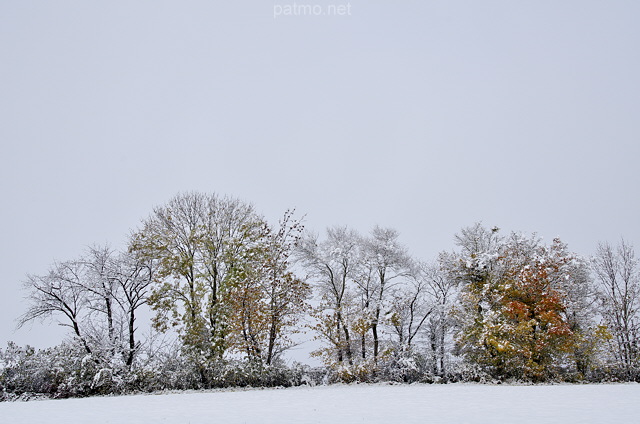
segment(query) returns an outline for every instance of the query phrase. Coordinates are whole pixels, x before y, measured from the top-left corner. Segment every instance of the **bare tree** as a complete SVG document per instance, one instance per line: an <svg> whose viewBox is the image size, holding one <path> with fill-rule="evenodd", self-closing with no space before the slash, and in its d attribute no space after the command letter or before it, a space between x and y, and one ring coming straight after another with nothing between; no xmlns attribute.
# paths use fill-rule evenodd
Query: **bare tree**
<svg viewBox="0 0 640 424"><path fill-rule="evenodd" d="M82 263L75 261L68 261L54 264L45 276L28 275L23 285L28 292L27 298L30 304L28 309L18 320L18 329L33 320L55 319L59 325L71 328L74 334L81 342L88 354L93 353L81 324L89 312L89 301L86 290L81 282L84 271Z"/></svg>
<svg viewBox="0 0 640 424"><path fill-rule="evenodd" d="M126 365L131 368L136 354L140 351L141 343L136 338L136 323L138 311L147 304L150 288L154 278L156 264L154 260L138 256L133 252L126 252L118 255L112 260L110 266L111 270L110 277L118 286L118 294L116 300L124 316L126 323L126 342L123 352Z"/></svg>
<svg viewBox="0 0 640 424"><path fill-rule="evenodd" d="M117 320L116 313L118 290L119 288L114 278L114 271L113 267L115 252L108 245L100 246L95 245L87 249L86 255L78 261L83 265L84 272L78 280L78 284L85 290L88 301L89 307L94 314L102 314L106 320L107 329L106 334L107 340L100 344L112 355L114 354L118 343L116 333ZM99 323L103 319L97 319Z"/></svg>
<svg viewBox="0 0 640 424"><path fill-rule="evenodd" d="M634 378L638 371L639 359L640 325L640 271L633 246L622 240L616 248L606 243L599 243L593 262L593 268L599 284L598 291L605 323L612 334L615 346L615 356L617 361L629 378Z"/></svg>
<svg viewBox="0 0 640 424"><path fill-rule="evenodd" d="M380 351L380 339L379 328L381 321L381 311L388 309L389 295L392 285L398 282L401 278L410 276L410 269L411 261L404 247L400 245L398 240L399 234L396 230L375 226L371 233L371 236L363 241L364 266L370 270L375 280L375 287L373 292L372 319L370 325L373 341L373 357L378 358Z"/></svg>
<svg viewBox="0 0 640 424"><path fill-rule="evenodd" d="M444 376L446 372L446 339L451 333L451 308L455 299L455 282L450 279L439 264L432 264L424 262L414 264L410 277L394 291L394 299L390 317L390 321L397 336L400 346L407 351L414 349L414 345L418 342L426 345L426 351L431 361L431 371L436 375ZM444 260L446 255L440 254L440 260Z"/></svg>
<svg viewBox="0 0 640 424"><path fill-rule="evenodd" d="M456 281L449 276L443 264L448 263L448 255L445 253L440 253L438 264L423 264L422 270L429 296L433 303L433 315L429 317L428 330L429 347L434 358L433 369L434 373L443 377L447 374L446 364L447 350L446 346L447 338L451 333L453 325L453 320L451 316L451 311L457 295L456 288Z"/></svg>
<svg viewBox="0 0 640 424"><path fill-rule="evenodd" d="M358 303L355 307L358 309L352 325L354 332L357 333L360 340L359 345L361 359L366 361L368 352L372 350L369 333L371 329L371 324L374 320L376 297L378 289L378 280L375 271L372 267L363 266L363 253L361 248L360 250L359 265L356 269L354 280L354 301Z"/></svg>
<svg viewBox="0 0 640 424"><path fill-rule="evenodd" d="M317 235L307 234L298 245L297 255L309 275L316 283L316 287L321 298L321 304L316 311L316 315L321 321L317 328L321 333L324 339L333 345L332 349L336 356L338 363L342 363L346 359L349 364L353 364L353 357L350 317L349 310L352 306L352 294L349 289L353 279L356 275L359 265L360 236L356 232L345 227L336 227L327 229L327 237L325 241L319 243Z"/></svg>
<svg viewBox="0 0 640 424"><path fill-rule="evenodd" d="M152 278L152 267L148 261L143 261L129 253L122 254L106 246L94 246L87 249L86 254L79 259L54 264L48 274L41 276L28 275L24 285L29 294L30 307L19 319L19 327L34 319L56 318L60 324L71 328L75 337L81 341L87 353L92 354L95 360L107 363L116 355L122 354L123 360L127 366L131 366L139 346L135 338L136 311L146 304L148 288Z"/></svg>
<svg viewBox="0 0 640 424"><path fill-rule="evenodd" d="M393 299L389 313L389 321L398 338L398 342L401 347L411 348L415 340L424 328L424 324L434 311L434 305L429 293L429 288L428 281L417 268L415 273L405 284L393 291L392 295Z"/></svg>

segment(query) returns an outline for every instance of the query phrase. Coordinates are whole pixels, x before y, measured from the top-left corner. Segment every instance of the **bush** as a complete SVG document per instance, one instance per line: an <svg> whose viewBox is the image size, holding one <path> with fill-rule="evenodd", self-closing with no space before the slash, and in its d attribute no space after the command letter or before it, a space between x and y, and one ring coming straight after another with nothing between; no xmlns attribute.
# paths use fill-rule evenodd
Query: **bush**
<svg viewBox="0 0 640 424"><path fill-rule="evenodd" d="M267 365L260 361L214 360L199 364L183 356L176 350L167 350L144 360L129 369L118 361L105 362L88 355L80 344L70 341L53 348L37 351L29 346L22 348L10 342L5 351L0 349L0 402L19 399L28 400L37 397L61 398L165 390L179 390L236 387L286 387L309 383L309 368L296 364L292 368L280 363Z"/></svg>

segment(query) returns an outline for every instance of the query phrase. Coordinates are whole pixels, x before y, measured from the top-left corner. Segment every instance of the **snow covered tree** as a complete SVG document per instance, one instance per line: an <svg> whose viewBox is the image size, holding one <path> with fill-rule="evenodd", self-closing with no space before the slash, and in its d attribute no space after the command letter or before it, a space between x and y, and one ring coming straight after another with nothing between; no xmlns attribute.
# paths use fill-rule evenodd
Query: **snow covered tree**
<svg viewBox="0 0 640 424"><path fill-rule="evenodd" d="M118 306L119 286L116 279L115 268L117 260L115 251L106 245L89 247L86 253L78 261L78 265L82 268L82 272L77 281L86 296L89 314L84 320L85 326L91 325L91 330L88 334L91 339L91 343L95 348L93 353L105 359L114 357L121 350L119 345L123 340L124 329L121 324L126 320Z"/></svg>
<svg viewBox="0 0 640 424"><path fill-rule="evenodd" d="M314 310L314 315L318 322L315 328L322 340L329 342L330 346L318 352L327 362L341 364L345 361L352 365L354 361L352 330L354 314L354 300L351 286L360 266L360 235L356 232L343 227L336 227L327 229L327 239L319 243L317 235L308 233L301 240L297 249L297 255L301 263L308 273L310 278L314 280L320 297L320 305Z"/></svg>
<svg viewBox="0 0 640 424"><path fill-rule="evenodd" d="M482 364L482 358L485 352L485 346L483 338L485 334L485 326L494 318L499 300L494 288L497 277L495 269L499 246L503 242L497 227L489 230L477 222L474 226L463 228L460 233L455 236L455 241L460 250L458 252L440 256L440 263L449 280L459 287L459 293L453 316L457 327L456 342L454 353L460 354L468 361L474 364Z"/></svg>
<svg viewBox="0 0 640 424"><path fill-rule="evenodd" d="M460 331L457 337L458 350L469 360L479 365L487 372L497 378L522 378L539 381L553 376L575 351L580 332L587 332L592 329L579 327L568 312L576 299L570 298L580 290L569 290L572 286L584 284L584 272L580 268L578 259L557 239L549 246L542 245L538 238L512 234L507 240L497 237L497 230L488 231L477 226L466 230L466 235L459 238L466 245L458 259L456 275L462 286L459 303L456 314Z"/></svg>
<svg viewBox="0 0 640 424"><path fill-rule="evenodd" d="M310 294L310 286L292 272L289 259L303 229L301 222L293 218L293 212L287 211L276 229L266 228L261 241L253 251L253 257L245 263L246 267L237 269L233 277L235 281L230 298L233 304L233 321L237 343L250 359L259 359L270 365L288 348L293 344L289 336L298 331L296 327L302 315L308 308L306 301Z"/></svg>
<svg viewBox="0 0 640 424"><path fill-rule="evenodd" d="M550 248L537 245L537 240L525 240L518 238L506 245L499 260L504 269L503 279L499 284L501 294L498 324L488 328L488 335L485 339L487 351L497 359L494 363L504 373L536 380L543 380L551 375L552 367L560 362L560 356L571 352L574 341L574 333L564 313L568 302L567 294L563 289L563 279L569 279L573 276L566 271L566 266L572 258L566 255L559 240L555 239Z"/></svg>
<svg viewBox="0 0 640 424"><path fill-rule="evenodd" d="M450 258L446 253L440 253L437 264L423 264L421 268L421 274L432 310L426 323L428 349L431 359L432 373L441 377L445 377L448 371L447 366L447 358L450 352L449 344L453 327L452 311L456 297L456 281L450 278L446 271Z"/></svg>
<svg viewBox="0 0 640 424"><path fill-rule="evenodd" d="M250 251L263 235L265 223L255 212L252 206L236 199L196 193L178 194L164 206L155 208L151 216L143 222L143 226L133 237L131 250L141 257L157 260L156 280L149 301L157 313L154 319L154 326L159 330L165 331L170 327L177 327L187 352L199 362L221 357L229 347L231 275L238 269L242 268L250 256Z"/></svg>
<svg viewBox="0 0 640 424"><path fill-rule="evenodd" d="M306 305L307 285L293 274L288 260L302 225L288 212L277 228L273 228L248 204L236 199L212 194L189 193L177 195L164 206L155 208L153 213L133 237L131 251L139 257L155 260L154 282L149 302L156 313L153 322L156 329L164 331L174 328L178 331L184 352L200 371L201 382L206 386L213 384L211 373L215 367L233 353L243 352L249 360L271 364L290 344L289 337Z"/></svg>
<svg viewBox="0 0 640 424"><path fill-rule="evenodd" d="M299 245L296 255L315 283L320 303L313 314L317 324L315 328L319 338L329 344L316 352L328 365L342 373L340 378L346 381L361 381L373 379L382 368L401 356L418 332L425 319L417 317L424 312L424 287L419 282L415 288L409 282L415 283L412 262L404 247L399 244L397 231L375 226L369 237L363 237L356 232L343 227L329 228L325 241L318 241L317 235L307 234ZM392 341L394 334L399 338L399 342Z"/></svg>
<svg viewBox="0 0 640 424"><path fill-rule="evenodd" d="M83 324L90 312L88 294L82 283L84 268L80 261L67 261L54 263L47 274L41 276L29 275L23 285L28 294L29 308L18 320L18 328L33 320L55 319L59 325L71 328L75 337L82 342L83 347L88 354L92 354L94 350L90 344L87 332Z"/></svg>
<svg viewBox="0 0 640 424"><path fill-rule="evenodd" d="M124 336L121 341L125 364L130 368L133 364L134 360L141 348L142 342L138 340L136 336L138 315L140 310L147 306L148 297L150 293L150 287L154 280L155 260L136 255L134 252L118 253L110 262L110 277L117 285L117 295L115 299L122 314L122 325Z"/></svg>
<svg viewBox="0 0 640 424"><path fill-rule="evenodd" d="M27 312L19 318L20 327L33 319L55 318L60 325L71 327L74 336L81 342L87 353L92 355L94 360L104 364L110 364L114 358L131 367L140 344L135 337L136 312L147 302L147 288L151 282L151 264L136 260L128 253L119 253L106 246L93 246L79 259L54 264L46 276L28 276L24 286L29 292L30 306Z"/></svg>
<svg viewBox="0 0 640 424"><path fill-rule="evenodd" d="M379 327L383 318L382 313L388 311L390 306L390 293L396 283L403 278L408 278L411 274L411 260L405 248L399 244L397 230L375 226L372 231L370 237L362 240L363 266L367 271L367 279L373 278L373 287L368 287L367 294L371 296L365 305L366 311L370 311L371 320L369 325L371 330L373 345L373 356L374 360L378 358L380 351L380 340Z"/></svg>
<svg viewBox="0 0 640 424"><path fill-rule="evenodd" d="M640 368L640 270L633 246L623 240L615 248L607 243L599 243L593 262L593 269L598 282L598 294L600 310L604 323L613 337L611 341L615 364L625 375L629 379L634 379L638 377Z"/></svg>
<svg viewBox="0 0 640 424"><path fill-rule="evenodd" d="M591 378L595 370L601 366L601 359L599 353L603 347L603 342L609 337L605 327L598 323L596 317L598 313L596 303L597 295L587 260L570 251L567 245L559 240L554 240L552 246L557 258L565 258L563 265L552 278L564 295L564 308L562 312L563 318L568 324L573 334L573 339L571 348L567 358L569 362L564 365L566 378L584 379Z"/></svg>
<svg viewBox="0 0 640 424"><path fill-rule="evenodd" d="M434 311L434 306L429 292L427 279L420 275L409 279L407 283L393 290L392 298L388 313L387 312L389 324L398 340L398 345L410 348L419 334L424 328L425 323Z"/></svg>
<svg viewBox="0 0 640 424"><path fill-rule="evenodd" d="M377 364L383 375L397 381L415 381L428 374L436 376L437 372L435 355L440 351L434 346L436 341L432 344L428 343L427 328L433 316L438 314L438 306L430 290L430 275L424 272L431 268L425 264L416 265L410 276L406 277L391 290L391 299L385 314L385 327L390 329L389 334L392 340L391 346L386 349L386 357L383 364ZM428 347L433 347L433 352L428 351Z"/></svg>

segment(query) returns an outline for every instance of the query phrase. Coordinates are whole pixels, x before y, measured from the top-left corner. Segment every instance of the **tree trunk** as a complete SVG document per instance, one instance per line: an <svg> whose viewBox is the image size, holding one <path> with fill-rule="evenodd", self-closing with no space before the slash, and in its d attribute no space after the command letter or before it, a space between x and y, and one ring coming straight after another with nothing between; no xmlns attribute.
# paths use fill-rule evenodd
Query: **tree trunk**
<svg viewBox="0 0 640 424"><path fill-rule="evenodd" d="M380 308L378 306L376 309L375 317L371 325L373 338L373 351L374 361L378 362L377 361L378 356L379 352L379 343L378 328L378 324L380 312Z"/></svg>
<svg viewBox="0 0 640 424"><path fill-rule="evenodd" d="M131 309L129 319L129 350L126 361L127 368L131 368L135 354L135 347L136 349L135 342L135 311Z"/></svg>

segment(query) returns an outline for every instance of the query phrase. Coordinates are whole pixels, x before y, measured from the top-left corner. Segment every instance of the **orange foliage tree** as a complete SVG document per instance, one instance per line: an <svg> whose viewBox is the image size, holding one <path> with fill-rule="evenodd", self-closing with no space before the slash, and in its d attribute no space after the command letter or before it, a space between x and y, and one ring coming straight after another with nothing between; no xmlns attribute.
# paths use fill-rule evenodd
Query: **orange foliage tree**
<svg viewBox="0 0 640 424"><path fill-rule="evenodd" d="M571 352L574 342L574 335L570 323L566 318L567 298L563 288L563 279L569 280L572 276L563 269L572 258L561 253L561 243L557 238L549 248L543 246L537 247L528 258L519 258L518 252L513 252L508 246L501 258L505 267L504 280L500 305L501 323L505 330L503 339L504 353L513 371L521 372L524 377L539 380L548 376L551 367L557 363L560 356Z"/></svg>
<svg viewBox="0 0 640 424"><path fill-rule="evenodd" d="M458 277L462 283L461 300L457 313L460 329L457 339L458 349L466 358L479 365L495 378L520 378L535 381L541 381L552 377L564 367L574 366L576 353L581 349L589 329L576 320L574 312L577 306L576 287L585 284L583 264L558 238L549 246L542 245L537 237L528 238L514 234L508 240L501 239L488 251L473 252L468 259L460 259Z"/></svg>

